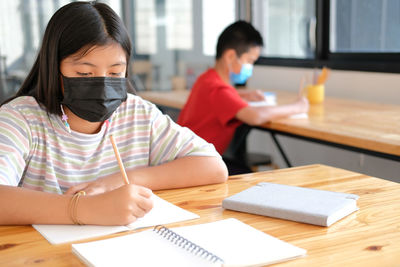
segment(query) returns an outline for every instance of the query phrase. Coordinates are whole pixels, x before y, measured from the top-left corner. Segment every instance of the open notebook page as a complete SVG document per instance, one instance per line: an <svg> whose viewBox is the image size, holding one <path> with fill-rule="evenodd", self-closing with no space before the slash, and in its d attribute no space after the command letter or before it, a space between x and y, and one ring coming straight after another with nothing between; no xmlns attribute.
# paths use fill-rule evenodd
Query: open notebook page
<svg viewBox="0 0 400 267"><path fill-rule="evenodd" d="M200 224L191 226L176 228L172 228L172 230L211 252L224 260L223 266L260 266L280 262L286 260L297 258L306 254L306 250L299 248L256 229L234 218L223 220L207 224Z"/></svg>
<svg viewBox="0 0 400 267"><path fill-rule="evenodd" d="M196 250L184 245L185 243L169 234L163 235L150 230L109 239L72 245L72 251L85 263L90 266L172 266L176 267L185 266L261 266L295 258L306 255L306 251L262 232L236 219L232 218L209 223L173 228L171 230L219 257L223 261L213 261L205 256L200 257Z"/></svg>

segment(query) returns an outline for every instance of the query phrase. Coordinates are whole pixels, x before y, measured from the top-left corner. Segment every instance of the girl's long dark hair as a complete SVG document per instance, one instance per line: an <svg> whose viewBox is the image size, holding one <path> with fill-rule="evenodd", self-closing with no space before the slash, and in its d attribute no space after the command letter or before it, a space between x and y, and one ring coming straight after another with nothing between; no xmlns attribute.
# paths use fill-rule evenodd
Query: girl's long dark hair
<svg viewBox="0 0 400 267"><path fill-rule="evenodd" d="M41 105L45 107L48 113L61 115L60 103L63 97L60 81L60 62L67 57L78 52L83 56L95 45L101 46L114 42L120 44L126 53L127 67L127 74L128 72L131 53L131 42L127 31L118 15L107 5L102 3L82 2L73 2L62 7L53 15L48 24L45 32L40 50L33 66L18 92L10 99L5 102L8 102L17 97L22 96L33 96Z"/></svg>

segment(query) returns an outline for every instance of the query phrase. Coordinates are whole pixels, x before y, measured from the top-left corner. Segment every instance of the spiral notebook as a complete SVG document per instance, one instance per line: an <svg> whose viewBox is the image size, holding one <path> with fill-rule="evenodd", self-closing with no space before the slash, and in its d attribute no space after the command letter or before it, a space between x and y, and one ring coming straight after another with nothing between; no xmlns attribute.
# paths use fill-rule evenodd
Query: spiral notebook
<svg viewBox="0 0 400 267"><path fill-rule="evenodd" d="M143 217L126 226L111 226L89 225L31 225L40 233L52 244L57 244L71 242L79 240L102 236L120 232L154 226L160 224L165 224L199 218L197 214L187 211L153 194L152 197L154 205L152 210Z"/></svg>
<svg viewBox="0 0 400 267"><path fill-rule="evenodd" d="M202 266L262 266L301 257L307 254L305 250L273 237L250 226L236 219L232 218L209 223L173 228L169 229L163 226L157 226L153 229L109 239L72 245L72 251L85 265L98 267L105 266L169 266L173 267Z"/></svg>

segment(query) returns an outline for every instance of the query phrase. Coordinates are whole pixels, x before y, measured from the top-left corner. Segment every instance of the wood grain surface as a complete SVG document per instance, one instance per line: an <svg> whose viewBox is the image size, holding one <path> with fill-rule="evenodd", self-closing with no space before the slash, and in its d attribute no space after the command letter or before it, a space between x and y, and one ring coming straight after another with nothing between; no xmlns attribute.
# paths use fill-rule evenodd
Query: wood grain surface
<svg viewBox="0 0 400 267"><path fill-rule="evenodd" d="M310 105L310 109L308 113L308 119L280 119L265 124L260 127L275 130L306 137L369 150L393 155L400 156L400 106L365 102L327 97L323 104L315 105ZM140 96L156 104L181 109L184 105L190 92L186 91L153 92L149 91L139 93ZM295 101L298 93L282 91L276 91L277 99L278 104L286 104Z"/></svg>
<svg viewBox="0 0 400 267"><path fill-rule="evenodd" d="M280 266L400 266L400 184L345 170L322 165L309 165L300 167L277 170L230 177L226 183L180 189L156 191L157 195L183 208L200 215L200 219L168 225L172 227L208 222L233 217L238 219L264 232L307 250L307 256L303 258L278 264ZM348 216L329 227L322 227L267 217L225 210L221 207L221 203L224 198L241 191L262 181L356 194L360 196L357 204L360 210ZM39 233L30 226L0 226L0 266L10 266L35 265L42 266L80 266L84 265L71 253L71 244L53 245L49 244ZM103 239L135 232L130 231L91 240ZM234 240L234 232L231 239Z"/></svg>

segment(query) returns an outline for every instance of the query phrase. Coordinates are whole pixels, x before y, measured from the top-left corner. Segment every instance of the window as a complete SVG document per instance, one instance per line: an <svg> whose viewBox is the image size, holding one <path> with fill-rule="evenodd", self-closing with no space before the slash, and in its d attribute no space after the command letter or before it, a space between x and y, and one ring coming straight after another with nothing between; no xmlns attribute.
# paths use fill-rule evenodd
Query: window
<svg viewBox="0 0 400 267"><path fill-rule="evenodd" d="M315 0L264 0L260 1L254 1L252 8L252 20L255 27L259 30L263 37L265 45L262 50L261 55L267 57L296 58L314 58L315 48L315 29L316 25L315 16Z"/></svg>
<svg viewBox="0 0 400 267"><path fill-rule="evenodd" d="M400 73L400 0L252 0L252 22L261 32L265 40L266 46L263 50L259 62L260 64L304 67L318 67L327 66L334 69L391 72Z"/></svg>
<svg viewBox="0 0 400 267"><path fill-rule="evenodd" d="M203 9L202 28L202 33L203 38L202 42L203 46L203 51L204 55L215 56L216 52L217 39L220 34L227 26L235 21L235 15L236 11L235 2L231 0L203 0L202 11Z"/></svg>
<svg viewBox="0 0 400 267"><path fill-rule="evenodd" d="M400 52L400 1L392 0L332 0L330 8L331 12L330 27L330 52L351 53L393 53Z"/></svg>
<svg viewBox="0 0 400 267"><path fill-rule="evenodd" d="M174 49L191 50L193 47L193 13L192 2L185 0L166 0L166 20L167 42L167 49Z"/></svg>
<svg viewBox="0 0 400 267"><path fill-rule="evenodd" d="M217 38L224 28L236 20L236 0L228 0L134 0L133 5L133 16L126 21L127 25L131 25L131 34L135 49L132 67L133 81L137 90L158 90L187 89L191 88L198 75L213 65L216 51Z"/></svg>
<svg viewBox="0 0 400 267"><path fill-rule="evenodd" d="M134 48L137 54L152 54L156 53L156 44L157 40L156 31L156 26L157 22L156 19L155 0L149 0L147 1L135 1L134 4L135 32L134 36L135 44Z"/></svg>

